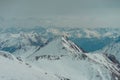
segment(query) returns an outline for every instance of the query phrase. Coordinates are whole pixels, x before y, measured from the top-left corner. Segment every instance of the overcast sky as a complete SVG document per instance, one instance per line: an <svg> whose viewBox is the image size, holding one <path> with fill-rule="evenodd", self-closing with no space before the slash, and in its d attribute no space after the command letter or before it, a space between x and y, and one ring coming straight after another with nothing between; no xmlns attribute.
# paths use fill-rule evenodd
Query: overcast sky
<svg viewBox="0 0 120 80"><path fill-rule="evenodd" d="M117 27L119 27L120 25L120 0L0 0L0 16L3 17L7 18L8 17L44 17L42 16L52 17L56 18L58 16L67 17L72 20L78 20L80 21L76 21L80 24L84 26L85 25L89 26L96 25L102 26L103 24L106 25Z"/></svg>

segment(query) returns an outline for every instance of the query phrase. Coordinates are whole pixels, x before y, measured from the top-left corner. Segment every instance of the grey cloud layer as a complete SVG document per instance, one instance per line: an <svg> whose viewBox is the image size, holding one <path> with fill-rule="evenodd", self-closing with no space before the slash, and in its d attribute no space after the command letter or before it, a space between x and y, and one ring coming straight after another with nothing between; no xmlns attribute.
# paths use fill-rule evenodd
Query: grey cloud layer
<svg viewBox="0 0 120 80"><path fill-rule="evenodd" d="M33 17L50 16L66 16L68 17L77 16L81 19L78 20L83 23L80 24L84 24L88 25L91 24L97 25L104 24L114 26L119 26L120 24L118 21L119 19L120 21L120 0L0 0L0 16L7 17Z"/></svg>

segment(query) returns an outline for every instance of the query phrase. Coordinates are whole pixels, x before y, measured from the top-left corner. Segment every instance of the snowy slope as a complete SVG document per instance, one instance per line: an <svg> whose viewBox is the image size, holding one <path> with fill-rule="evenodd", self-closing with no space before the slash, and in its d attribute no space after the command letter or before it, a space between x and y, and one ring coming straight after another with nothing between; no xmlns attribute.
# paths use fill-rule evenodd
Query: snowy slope
<svg viewBox="0 0 120 80"><path fill-rule="evenodd" d="M120 72L119 72L120 70L118 66L116 66L120 64L118 64L113 62L109 60L109 58L103 54L101 54L95 53L97 54L84 53L79 47L69 40L68 40L64 37L61 38L63 39L57 39L50 43L46 46L42 48L41 49L41 50L34 54L29 57L29 60L32 60L31 64L32 64L36 65L45 70L50 72L54 72L56 74L60 74L58 75L64 76L71 80L81 80L79 79L86 80L119 80ZM57 58L59 59L53 59L54 58L59 55L61 55L62 53L62 57L60 56ZM48 59L52 57L52 59L51 59ZM36 58L37 56L37 60ZM63 47L65 48L62 48Z"/></svg>
<svg viewBox="0 0 120 80"><path fill-rule="evenodd" d="M34 66L32 66L27 63L21 62L16 59L15 58L14 56L8 53L4 52L0 52L0 80L60 80L57 76L50 73L50 74L42 70L41 69Z"/></svg>
<svg viewBox="0 0 120 80"><path fill-rule="evenodd" d="M62 37L63 38L60 37L52 41L47 45L43 47L40 49L39 49L31 54L32 55L27 56L26 58L32 59L36 59L37 57L40 58L45 57L43 58L47 57L45 58L53 57L54 58L55 56L55 59L66 56L67 54L67 56L72 55L73 56L77 55L78 51L79 52L83 53L84 51L81 49L71 41L69 40L66 39L68 38ZM27 51L26 55L28 53Z"/></svg>
<svg viewBox="0 0 120 80"><path fill-rule="evenodd" d="M52 41L47 45L39 49L38 49L28 56L25 58L33 60L38 58L45 59L43 58L48 59L59 59L59 58L67 55L68 54L69 54L64 48L63 44L62 46L61 38L57 38L59 39L56 39ZM27 55L29 52L26 52Z"/></svg>
<svg viewBox="0 0 120 80"><path fill-rule="evenodd" d="M64 35L61 39L61 35L65 34L69 37L78 37L78 33L79 34L79 38L87 38L85 39L91 38L95 38L99 39L100 38L109 37L113 40L118 36L119 32L119 30L109 29L76 29L71 29L73 28L66 29L62 29L56 28L53 30L49 30L49 28L45 28L47 29L45 33L46 33L50 35L50 39L54 34L55 38L51 40L49 40L43 37L38 33L31 32L29 33L14 33L16 34L11 33L3 34L3 32L0 36L0 48L1 50L10 52L14 55L9 54L11 53L4 52L0 52L0 62L2 65L0 68L0 80L9 80L13 79L18 80L65 80L120 80L120 63L117 61L120 61L119 54L120 46L119 42L110 45L108 49L107 47L102 51L101 51L94 53L87 53L84 49L77 45ZM108 53L114 55L115 57L105 54L103 53ZM44 34L42 35L47 35L45 34Z"/></svg>
<svg viewBox="0 0 120 80"><path fill-rule="evenodd" d="M98 64L93 63L92 61L90 62L87 60L74 60L68 57L64 57L64 59L51 61L52 60L40 60L37 62L35 62L33 63L41 68L47 70L45 71L54 72L56 74L58 74L62 76L64 76L71 80L82 80L80 79L85 80L111 80L112 76L111 78L110 72L103 66Z"/></svg>
<svg viewBox="0 0 120 80"><path fill-rule="evenodd" d="M12 53L17 56L20 55L24 54L25 56L26 54L23 53L30 51L28 52L32 51L31 52L36 50L37 49L42 47L48 43L48 40L44 38L39 34L34 32L29 33L25 33L21 32L22 33L18 33L14 34L10 33L9 34L7 33L0 35L0 50L6 51Z"/></svg>
<svg viewBox="0 0 120 80"><path fill-rule="evenodd" d="M102 52L109 55L113 55L113 59L115 57L120 63L120 36L116 41L107 46L100 51Z"/></svg>

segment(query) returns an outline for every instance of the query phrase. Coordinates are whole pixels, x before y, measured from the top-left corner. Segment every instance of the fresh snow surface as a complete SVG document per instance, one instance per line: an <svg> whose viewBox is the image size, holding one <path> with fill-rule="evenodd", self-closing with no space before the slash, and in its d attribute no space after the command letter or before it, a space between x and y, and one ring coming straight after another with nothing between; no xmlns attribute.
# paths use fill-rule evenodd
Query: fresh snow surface
<svg viewBox="0 0 120 80"><path fill-rule="evenodd" d="M64 36L62 39L60 37L50 42L46 45L42 47L34 47L29 45L29 46L28 50L23 51L21 50L17 50L15 54L14 52L14 56L9 53L0 51L0 65L1 63L0 70L0 80L119 80L120 78L120 69L118 66L119 64L112 62L105 54L95 53L87 53L79 47L73 42L69 40L68 39L68 38ZM35 41L34 39L31 41ZM23 59L18 59L21 58Z"/></svg>
<svg viewBox="0 0 120 80"><path fill-rule="evenodd" d="M67 41L63 36L61 40L61 36L60 38L54 40L44 47L43 47L39 50L35 52L32 53L34 54L31 54L25 58L34 59L36 58L34 57L45 55L49 55L60 56L73 55L71 56L76 55L77 55L78 52L81 52L82 54L82 50L79 48L78 47L78 46L73 43L73 42L69 40Z"/></svg>
<svg viewBox="0 0 120 80"><path fill-rule="evenodd" d="M101 50L100 52L110 55L114 55L116 59L120 62L120 42L114 43L116 42L112 43Z"/></svg>
<svg viewBox="0 0 120 80"><path fill-rule="evenodd" d="M115 64L108 59L104 54L97 54L99 53L94 54L81 52L83 51L74 44L71 44L71 41L67 40L66 38L62 37L62 39L57 39L53 41L46 46L42 48L37 52L30 56L29 56L28 60L29 60L33 61L31 62L30 63L39 67L44 70L48 71L49 72L53 72L54 74L63 76L71 80L104 80L115 80L119 79L116 77L120 76L119 69L117 66L117 64ZM64 55L62 56L63 57L59 56L58 59L50 59L49 60L50 56L55 57L58 55ZM84 57L82 56L83 54L85 55ZM38 59L35 58L38 57ZM48 56L49 54L49 58ZM86 57L88 58L85 58Z"/></svg>
<svg viewBox="0 0 120 80"><path fill-rule="evenodd" d="M54 72L56 74L58 74L62 76L64 76L70 79L71 80L82 80L80 79L85 80L111 80L111 76L109 71L102 65L93 63L91 60L90 62L87 60L76 60L70 58L70 57L66 57L62 59L57 61L58 60L53 61L47 60L40 60L36 62L33 62L33 63L41 68L47 70L45 71Z"/></svg>
<svg viewBox="0 0 120 80"><path fill-rule="evenodd" d="M48 74L44 71L39 68L36 67L28 64L28 63L21 62L16 59L17 60L11 58L15 58L11 55L9 55L5 56L6 53L4 52L0 52L0 80L58 80L60 79L56 76L51 74L51 73L49 74L48 72ZM3 55L4 53L4 57Z"/></svg>

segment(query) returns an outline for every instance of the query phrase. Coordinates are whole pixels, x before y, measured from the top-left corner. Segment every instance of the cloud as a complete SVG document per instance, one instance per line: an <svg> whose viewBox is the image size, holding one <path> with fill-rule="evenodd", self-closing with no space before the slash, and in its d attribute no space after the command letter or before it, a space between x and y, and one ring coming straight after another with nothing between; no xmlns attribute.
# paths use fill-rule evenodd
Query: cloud
<svg viewBox="0 0 120 80"><path fill-rule="evenodd" d="M116 8L120 8L120 1L118 0L113 0L115 1L111 0L0 0L0 9L1 15L8 16L41 16L45 15L49 16L54 15L75 15L87 13L91 13L92 11L96 12L100 10L101 11L105 10L108 11L108 9L114 10Z"/></svg>
<svg viewBox="0 0 120 80"><path fill-rule="evenodd" d="M68 25L68 24L72 26L73 25L86 26L120 26L120 23L117 21L120 21L120 0L85 0L0 0L0 16L7 18L11 18L15 17L20 18L35 17L33 18L46 17L51 17L55 19L53 22L57 22L53 24L58 24L62 26L63 25ZM61 20L55 21L57 20L58 16L62 18Z"/></svg>

